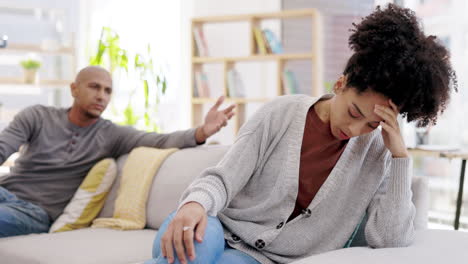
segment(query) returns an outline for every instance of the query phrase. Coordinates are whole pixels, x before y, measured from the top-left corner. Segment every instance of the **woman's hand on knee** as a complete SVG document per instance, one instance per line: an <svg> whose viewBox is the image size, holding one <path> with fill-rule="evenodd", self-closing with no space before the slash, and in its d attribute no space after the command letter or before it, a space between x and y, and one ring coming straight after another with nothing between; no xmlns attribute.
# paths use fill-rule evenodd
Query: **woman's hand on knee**
<svg viewBox="0 0 468 264"><path fill-rule="evenodd" d="M167 258L169 263L174 263L174 249L181 264L187 264L186 254L191 262L194 260L196 256L194 244L194 238L200 243L202 242L207 223L207 215L204 208L199 203L193 202L189 202L181 207L176 215L169 225L161 240L161 251L163 256Z"/></svg>

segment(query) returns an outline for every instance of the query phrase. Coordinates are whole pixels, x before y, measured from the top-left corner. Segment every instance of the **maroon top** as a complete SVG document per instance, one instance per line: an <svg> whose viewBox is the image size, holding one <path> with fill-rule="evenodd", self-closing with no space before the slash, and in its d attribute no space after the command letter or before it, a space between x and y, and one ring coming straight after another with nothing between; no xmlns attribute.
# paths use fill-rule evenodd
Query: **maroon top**
<svg viewBox="0 0 468 264"><path fill-rule="evenodd" d="M288 220L289 221L301 214L301 212L307 208L331 172L345 148L348 141L339 140L332 135L329 123L324 123L318 116L314 107L310 107L306 119L301 151L299 177L299 190L294 211Z"/></svg>

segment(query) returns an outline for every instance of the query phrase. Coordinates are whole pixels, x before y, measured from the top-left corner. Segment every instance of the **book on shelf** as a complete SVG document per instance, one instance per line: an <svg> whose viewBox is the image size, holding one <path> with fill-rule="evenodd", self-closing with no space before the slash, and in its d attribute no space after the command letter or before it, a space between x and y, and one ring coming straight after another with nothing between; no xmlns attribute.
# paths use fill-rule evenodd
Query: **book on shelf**
<svg viewBox="0 0 468 264"><path fill-rule="evenodd" d="M230 69L227 74L227 78L228 96L232 98L242 98L246 96L245 91L245 86L240 74L237 70L234 69Z"/></svg>
<svg viewBox="0 0 468 264"><path fill-rule="evenodd" d="M272 31L268 29L263 29L262 32L265 37L267 45L271 51L271 53L277 54L282 53L283 53L283 48L280 41Z"/></svg>
<svg viewBox="0 0 468 264"><path fill-rule="evenodd" d="M260 54L276 54L283 53L283 48L280 41L279 40L273 32L269 29L264 29L262 30L258 28L254 28L254 34L255 42L257 46L259 55Z"/></svg>
<svg viewBox="0 0 468 264"><path fill-rule="evenodd" d="M258 51L261 54L268 54L266 46L265 39L261 30L262 29L256 28L254 28L254 35Z"/></svg>
<svg viewBox="0 0 468 264"><path fill-rule="evenodd" d="M298 93L298 83L295 75L294 72L293 72L289 70L285 70L284 69L282 78L283 86L283 91L285 95L296 94Z"/></svg>
<svg viewBox="0 0 468 264"><path fill-rule="evenodd" d="M204 35L203 30L201 27L194 27L193 31L195 31L193 33L195 41L196 54L201 57L205 57L209 56L208 48L206 40Z"/></svg>
<svg viewBox="0 0 468 264"><path fill-rule="evenodd" d="M199 97L198 90L197 82L195 81L194 81L193 96L194 98L198 98ZM194 78L195 80L195 77Z"/></svg>
<svg viewBox="0 0 468 264"><path fill-rule="evenodd" d="M195 74L195 83L194 96L201 98L205 98L210 97L210 90L208 84L208 79L206 73L205 73L201 71L196 71Z"/></svg>
<svg viewBox="0 0 468 264"><path fill-rule="evenodd" d="M267 54L272 54L272 50L269 41L268 43L268 39L266 37L265 32L266 31L262 30L262 35L263 41L265 44L265 46Z"/></svg>

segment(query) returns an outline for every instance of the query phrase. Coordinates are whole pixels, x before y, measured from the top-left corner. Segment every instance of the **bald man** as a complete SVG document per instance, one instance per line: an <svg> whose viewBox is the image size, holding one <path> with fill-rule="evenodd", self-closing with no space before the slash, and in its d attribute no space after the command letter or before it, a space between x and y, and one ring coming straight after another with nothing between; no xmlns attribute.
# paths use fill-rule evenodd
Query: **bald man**
<svg viewBox="0 0 468 264"><path fill-rule="evenodd" d="M109 103L113 91L111 75L104 69L96 66L89 66L80 71L71 85L71 92L74 99L72 106L68 109L49 107L38 105L27 108L16 115L14 119L0 135L0 165L22 146L20 155L8 176L0 177L0 237L4 237L34 233L47 232L51 224L62 212L93 165L100 160L110 157L116 158L131 151L135 147L144 146L162 148L180 148L193 147L204 143L206 139L220 130L234 114L233 105L223 110L218 110L224 98L220 98L210 110L205 118L205 123L200 127L168 134L147 133L128 127L119 126L100 117Z"/></svg>

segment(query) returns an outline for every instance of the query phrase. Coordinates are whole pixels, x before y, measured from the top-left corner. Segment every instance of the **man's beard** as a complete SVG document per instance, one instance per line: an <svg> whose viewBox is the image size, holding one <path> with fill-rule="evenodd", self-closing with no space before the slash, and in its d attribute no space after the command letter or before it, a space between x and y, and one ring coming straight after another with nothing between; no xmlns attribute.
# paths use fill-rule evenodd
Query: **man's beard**
<svg viewBox="0 0 468 264"><path fill-rule="evenodd" d="M95 119L100 117L100 114L95 114L89 111L86 111L85 114L85 116L91 119Z"/></svg>

